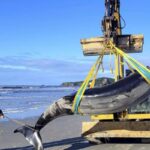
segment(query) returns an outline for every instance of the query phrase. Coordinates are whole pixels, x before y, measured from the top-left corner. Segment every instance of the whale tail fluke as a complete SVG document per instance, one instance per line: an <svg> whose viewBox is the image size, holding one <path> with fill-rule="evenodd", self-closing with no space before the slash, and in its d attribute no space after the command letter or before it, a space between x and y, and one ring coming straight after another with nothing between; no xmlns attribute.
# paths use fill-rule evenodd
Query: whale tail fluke
<svg viewBox="0 0 150 150"><path fill-rule="evenodd" d="M39 131L35 130L33 127L26 125L28 126L24 126L17 128L18 129L14 130L14 133L20 133L24 135L26 139L30 144L34 146L35 150L44 150L42 142L42 139L40 134Z"/></svg>

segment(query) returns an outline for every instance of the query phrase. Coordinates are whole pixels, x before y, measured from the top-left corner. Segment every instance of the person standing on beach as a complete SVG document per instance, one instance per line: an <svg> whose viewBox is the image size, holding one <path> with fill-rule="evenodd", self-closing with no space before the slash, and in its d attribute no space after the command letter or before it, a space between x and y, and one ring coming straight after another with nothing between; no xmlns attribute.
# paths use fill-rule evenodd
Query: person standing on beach
<svg viewBox="0 0 150 150"><path fill-rule="evenodd" d="M2 110L0 108L0 119L4 118L4 115Z"/></svg>

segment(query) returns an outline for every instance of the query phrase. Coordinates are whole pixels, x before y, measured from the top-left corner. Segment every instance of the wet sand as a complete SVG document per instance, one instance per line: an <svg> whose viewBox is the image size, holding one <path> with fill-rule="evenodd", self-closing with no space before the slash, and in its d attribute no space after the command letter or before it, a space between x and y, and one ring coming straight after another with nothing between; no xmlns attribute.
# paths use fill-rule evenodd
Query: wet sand
<svg viewBox="0 0 150 150"><path fill-rule="evenodd" d="M89 119L89 117L75 116L67 116L65 117L59 118L53 121L46 126L41 132L41 133L43 140L45 150L96 150L149 150L150 144L148 143L129 143L129 141L125 143L110 143L98 145L94 145L90 144L85 140L81 137L81 125L82 121L90 120ZM7 121L9 122L0 122L0 149L3 150L31 150L34 148L27 143L29 142L26 142L24 137L20 134L15 134L14 135L13 130L20 126L14 123ZM36 122L37 118L30 118L30 119L22 120L28 124L32 125Z"/></svg>

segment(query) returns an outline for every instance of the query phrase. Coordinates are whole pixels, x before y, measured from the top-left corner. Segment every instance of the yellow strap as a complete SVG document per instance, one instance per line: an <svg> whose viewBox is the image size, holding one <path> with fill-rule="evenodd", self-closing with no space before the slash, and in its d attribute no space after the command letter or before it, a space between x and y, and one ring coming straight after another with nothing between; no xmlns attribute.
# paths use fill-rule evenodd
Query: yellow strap
<svg viewBox="0 0 150 150"><path fill-rule="evenodd" d="M91 78L93 78L93 80L90 86L90 87L94 87L97 74L98 74L98 71L100 67L100 65L102 65L102 62L105 51L108 45L109 44L105 45L103 51L102 49L102 53L98 58L98 59L94 65L92 67L85 80L82 84L77 93L74 99L73 104L72 111L75 112L76 110L76 105L78 98L79 95L80 97L80 101L81 101L85 91L88 85ZM102 68L104 71L103 67L103 65ZM79 112L79 107L78 110ZM97 67L97 71L96 69ZM95 72L95 76L94 74Z"/></svg>
<svg viewBox="0 0 150 150"><path fill-rule="evenodd" d="M76 104L77 97L80 95L80 98L82 98L86 88L87 87L89 82L93 75L98 64L101 63L101 56L99 56L96 62L91 68L86 78L79 89L74 99L73 106L72 108L73 112L74 112Z"/></svg>
<svg viewBox="0 0 150 150"><path fill-rule="evenodd" d="M101 56L101 59L98 65L95 73L92 81L90 85L90 88L93 88L95 85L96 78L100 67L102 63L103 56Z"/></svg>
<svg viewBox="0 0 150 150"><path fill-rule="evenodd" d="M115 49L117 53L121 55L122 57L127 58L128 62L128 64L129 62L131 66L132 65L141 75L150 85L150 79L147 78L140 69L138 69L136 65L134 64L136 64L144 70L148 72L150 75L150 70L139 62L124 52L120 49L118 48L110 41L110 45Z"/></svg>
<svg viewBox="0 0 150 150"><path fill-rule="evenodd" d="M113 75L114 71L113 70L111 60L112 62L112 52L110 50L110 65L109 63L110 69L110 71Z"/></svg>
<svg viewBox="0 0 150 150"><path fill-rule="evenodd" d="M98 65L95 73L92 81L90 85L90 88L93 88L95 85L96 78L99 70L101 66L102 68L102 72L104 72L103 62L101 61L103 61L103 57L106 49L108 45L107 43L104 47L103 51L102 49L102 54L100 55L100 59L101 59Z"/></svg>

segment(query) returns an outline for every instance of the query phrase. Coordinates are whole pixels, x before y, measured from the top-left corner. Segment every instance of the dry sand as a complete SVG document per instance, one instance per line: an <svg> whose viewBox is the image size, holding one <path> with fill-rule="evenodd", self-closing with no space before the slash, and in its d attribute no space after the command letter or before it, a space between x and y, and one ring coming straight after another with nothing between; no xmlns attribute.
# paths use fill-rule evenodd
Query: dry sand
<svg viewBox="0 0 150 150"><path fill-rule="evenodd" d="M72 116L68 116L60 118L59 118L53 121L46 126L41 132L45 149L46 150L97 150L149 150L150 148L150 144L136 143L119 143L121 144L115 143L110 143L98 145L94 145L90 144L81 137L81 122L89 119L88 117ZM27 143L29 142L26 142L24 137L20 134L14 134L13 131L15 129L19 126L15 124L10 122L0 122L0 149L3 150L31 150L34 148ZM37 118L29 118L31 119L22 120L28 124L32 125L36 122Z"/></svg>

